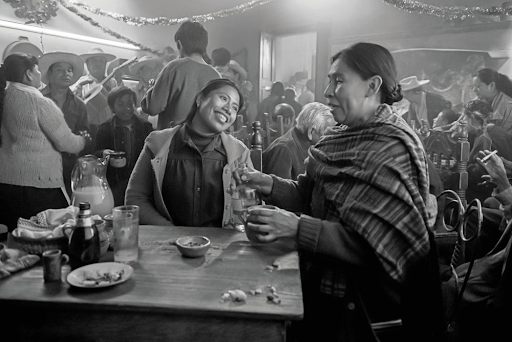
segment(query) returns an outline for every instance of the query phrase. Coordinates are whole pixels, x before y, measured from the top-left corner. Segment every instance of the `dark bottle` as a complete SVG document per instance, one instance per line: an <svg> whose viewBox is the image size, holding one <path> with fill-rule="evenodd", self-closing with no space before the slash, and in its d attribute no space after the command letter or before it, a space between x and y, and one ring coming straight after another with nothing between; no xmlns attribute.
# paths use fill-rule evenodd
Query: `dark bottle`
<svg viewBox="0 0 512 342"><path fill-rule="evenodd" d="M79 205L79 212L77 217L76 226L71 234L68 250L68 254L70 259L70 264L72 270L85 265L99 262L100 254L100 246L99 233L92 218L91 211L91 207L89 202L81 202Z"/></svg>

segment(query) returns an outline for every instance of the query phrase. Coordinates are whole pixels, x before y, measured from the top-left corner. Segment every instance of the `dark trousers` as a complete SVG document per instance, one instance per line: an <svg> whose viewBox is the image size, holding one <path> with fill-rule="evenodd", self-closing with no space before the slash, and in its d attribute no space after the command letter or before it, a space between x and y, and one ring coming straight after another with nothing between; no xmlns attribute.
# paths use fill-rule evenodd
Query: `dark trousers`
<svg viewBox="0 0 512 342"><path fill-rule="evenodd" d="M0 183L0 223L5 224L8 228L9 233L17 227L17 221L19 217L28 219L47 209L56 209L65 208L69 205L61 189L59 188L39 188L6 184Z"/></svg>

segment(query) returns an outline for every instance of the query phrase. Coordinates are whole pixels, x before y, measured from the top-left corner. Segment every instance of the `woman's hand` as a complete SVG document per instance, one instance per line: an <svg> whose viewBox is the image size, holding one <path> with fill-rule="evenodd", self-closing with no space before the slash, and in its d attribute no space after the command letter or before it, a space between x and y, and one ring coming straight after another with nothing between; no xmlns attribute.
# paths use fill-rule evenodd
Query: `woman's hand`
<svg viewBox="0 0 512 342"><path fill-rule="evenodd" d="M270 195L272 191L273 184L273 180L271 176L265 174L253 169L249 169L249 171L243 174L239 174L237 169L232 173L237 185L243 183L255 189L259 192L264 195Z"/></svg>
<svg viewBox="0 0 512 342"><path fill-rule="evenodd" d="M280 238L287 237L295 238L297 236L299 217L293 213L288 211L276 208L277 209L257 208L249 208L246 229L246 233L250 241L257 243L268 243L273 242Z"/></svg>
<svg viewBox="0 0 512 342"><path fill-rule="evenodd" d="M484 167L488 174L481 177L484 177L497 185L500 192L507 188L510 185L507 177L507 173L503 162L501 158L496 154L494 154L484 163L480 157L476 159L479 164ZM484 157L488 156L492 152L488 150L484 150L479 153Z"/></svg>

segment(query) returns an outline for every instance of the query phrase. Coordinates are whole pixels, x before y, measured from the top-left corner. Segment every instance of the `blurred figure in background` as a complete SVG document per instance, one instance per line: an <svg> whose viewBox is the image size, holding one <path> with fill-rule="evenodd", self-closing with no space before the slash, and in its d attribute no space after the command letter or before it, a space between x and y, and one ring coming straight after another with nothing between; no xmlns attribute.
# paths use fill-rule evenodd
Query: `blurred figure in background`
<svg viewBox="0 0 512 342"><path fill-rule="evenodd" d="M263 170L268 174L273 174L282 178L288 179L297 180L298 175L304 173L305 169L304 161L307 157L309 147L317 143L323 135L327 128L334 126L335 122L329 107L320 103L314 102L305 105L297 117L295 126L285 134L273 141L270 145L263 153Z"/></svg>
<svg viewBox="0 0 512 342"><path fill-rule="evenodd" d="M139 81L134 88L136 96L136 114L140 117L151 122L153 127L156 128L158 120L158 115L150 117L148 114L143 112L141 108L141 102L146 93L155 81L159 73L162 69L162 59L150 56L145 56L129 67L129 70L132 75L137 77Z"/></svg>
<svg viewBox="0 0 512 342"><path fill-rule="evenodd" d="M443 109L451 107L451 103L447 101L440 95L426 91L422 86L430 82L429 80L418 80L416 76L412 76L403 79L399 82L402 88L403 96L410 102L408 116L405 120L410 121L414 120L417 128L421 126L421 120L427 120L428 126L429 128L433 126L433 120Z"/></svg>
<svg viewBox="0 0 512 342"><path fill-rule="evenodd" d="M181 24L174 37L179 53L179 58L168 63L161 72L155 82L154 86L149 89L141 102L142 111L152 116L159 115L157 127L159 130L171 127L171 122L178 122L184 120L193 103L195 95L210 81L221 77L219 73L205 61L210 59L206 52L208 41L208 33L200 23L188 21Z"/></svg>
<svg viewBox="0 0 512 342"><path fill-rule="evenodd" d="M150 123L143 119L135 115L136 107L136 93L131 89L125 86L120 86L113 89L108 95L108 103L114 115L113 118L99 126L96 142L95 153L98 157L103 157L114 152L124 152L125 165L121 167L115 167L111 165L107 168L107 178L113 194L115 206L123 205L126 190L129 179L136 162L143 148L145 139L152 132L152 127Z"/></svg>
<svg viewBox="0 0 512 342"><path fill-rule="evenodd" d="M292 106L293 107L296 114L300 113L302 109L302 105L295 100L296 96L296 91L292 88L286 88L285 90L284 99L284 103L286 103Z"/></svg>
<svg viewBox="0 0 512 342"><path fill-rule="evenodd" d="M313 79L309 79L306 83L306 90L302 92L299 96L297 101L303 106L314 101L315 97L314 93L315 91L315 80Z"/></svg>
<svg viewBox="0 0 512 342"><path fill-rule="evenodd" d="M451 109L443 109L445 110L441 111L433 121L433 126L432 128L436 129L441 129L444 127L448 128L452 126L450 125L455 122L459 119L461 115Z"/></svg>
<svg viewBox="0 0 512 342"><path fill-rule="evenodd" d="M87 112L86 104L68 88L75 83L82 75L84 69L84 65L82 59L78 55L66 52L57 51L43 54L39 60L39 65L42 76L42 82L47 85L42 91L43 95L48 98L52 99L61 110L68 126L74 134L80 134L81 131L89 131ZM67 193L71 197L72 193L71 188L71 174L78 158L78 154L72 153L62 152L63 178ZM84 153L88 152L80 151Z"/></svg>
<svg viewBox="0 0 512 342"><path fill-rule="evenodd" d="M268 114L270 120L274 115L274 110L277 104L282 103L284 99L284 84L281 82L274 82L271 87L269 96L262 100L258 105L257 115L254 121L258 121L262 122L264 113Z"/></svg>
<svg viewBox="0 0 512 342"><path fill-rule="evenodd" d="M87 67L88 74L79 78L79 79L71 88L75 95L83 99L90 93L100 87L100 83L106 79L106 75L107 63L114 60L115 56L111 54L105 53L99 48L93 48L88 53L80 55ZM87 105L88 119L91 136L95 137L98 126L113 116L107 103L107 96L109 91L118 85L115 76L104 83L99 94L96 95L94 99L91 99Z"/></svg>
<svg viewBox="0 0 512 342"><path fill-rule="evenodd" d="M502 128L510 134L512 135L512 81L505 75L501 74L494 70L489 68L484 68L477 71L473 78L473 89L478 98L486 101L492 106L493 114L492 118L495 122L497 126Z"/></svg>

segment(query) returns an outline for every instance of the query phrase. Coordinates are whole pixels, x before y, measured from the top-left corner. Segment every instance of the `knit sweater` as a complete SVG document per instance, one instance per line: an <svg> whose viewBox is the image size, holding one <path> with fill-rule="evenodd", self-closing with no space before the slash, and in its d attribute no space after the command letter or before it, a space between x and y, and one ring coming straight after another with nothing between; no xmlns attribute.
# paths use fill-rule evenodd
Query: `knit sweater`
<svg viewBox="0 0 512 342"><path fill-rule="evenodd" d="M67 124L61 111L51 99L45 97L35 88L21 83L11 82L5 91L2 124L3 145L0 149L0 183L41 188L59 188L64 185L62 171L62 161L61 152L78 153L85 147L85 138L73 134Z"/></svg>

